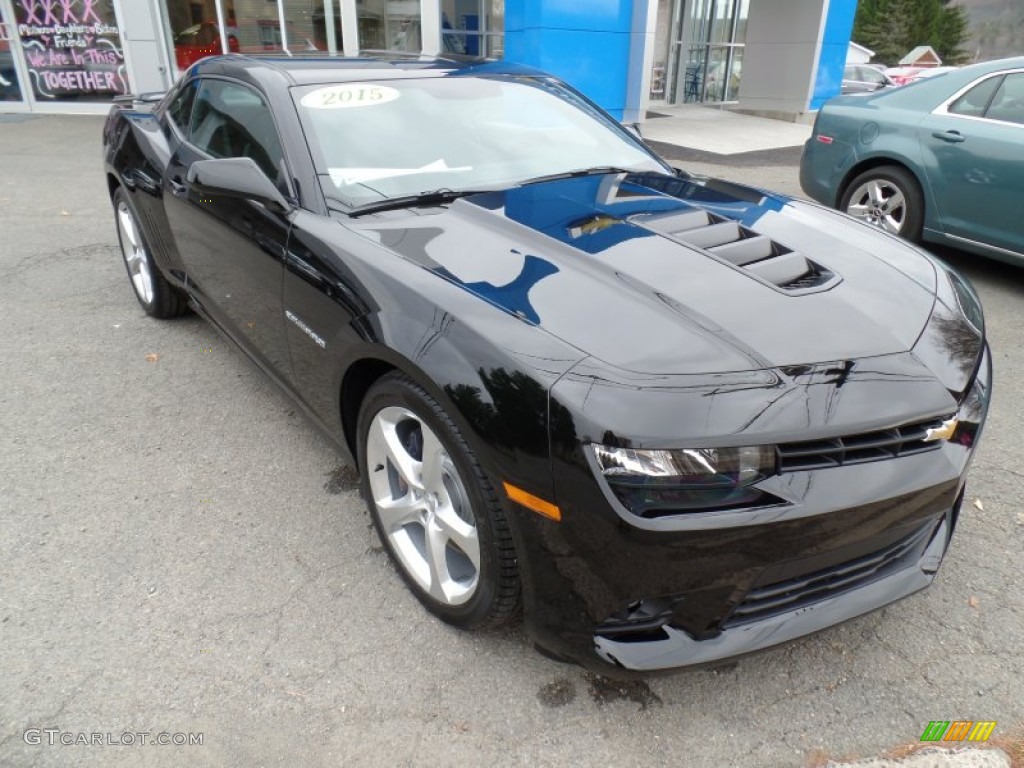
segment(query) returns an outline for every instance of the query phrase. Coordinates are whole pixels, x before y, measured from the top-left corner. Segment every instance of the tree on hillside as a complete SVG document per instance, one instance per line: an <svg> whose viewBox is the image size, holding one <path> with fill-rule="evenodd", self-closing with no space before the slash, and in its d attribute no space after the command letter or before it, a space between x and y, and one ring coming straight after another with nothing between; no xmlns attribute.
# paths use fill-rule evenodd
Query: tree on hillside
<svg viewBox="0 0 1024 768"><path fill-rule="evenodd" d="M970 23L967 11L964 7L952 4L951 0L941 0L941 12L935 23L935 30L938 36L939 46L932 45L946 64L962 64L967 62L970 56L970 52L964 48L970 37Z"/></svg>
<svg viewBox="0 0 1024 768"><path fill-rule="evenodd" d="M856 15L852 39L876 52L877 60L888 65L894 65L913 48L920 45L931 45L946 64L960 64L968 57L963 47L969 36L968 19L964 8L953 4L953 0L861 0Z"/></svg>

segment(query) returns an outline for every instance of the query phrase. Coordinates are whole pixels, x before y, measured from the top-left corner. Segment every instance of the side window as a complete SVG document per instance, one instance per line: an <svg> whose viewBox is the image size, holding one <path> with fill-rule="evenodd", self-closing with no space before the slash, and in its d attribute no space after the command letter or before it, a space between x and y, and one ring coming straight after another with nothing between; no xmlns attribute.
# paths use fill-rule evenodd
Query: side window
<svg viewBox="0 0 1024 768"><path fill-rule="evenodd" d="M966 92L953 102L947 110L951 114L978 117L983 116L988 105L1002 78L998 77L989 77Z"/></svg>
<svg viewBox="0 0 1024 768"><path fill-rule="evenodd" d="M1006 75L996 92L985 115L986 118L1021 124L1024 124L1024 73L1015 73Z"/></svg>
<svg viewBox="0 0 1024 768"><path fill-rule="evenodd" d="M256 90L244 85L221 80L210 79L202 81L192 112L190 142L198 148L215 158L250 157L285 195L290 194L287 184L283 153L269 107L263 98Z"/></svg>
<svg viewBox="0 0 1024 768"><path fill-rule="evenodd" d="M861 70L864 81L874 84L883 84L885 79L883 74L877 70L870 67L862 67Z"/></svg>
<svg viewBox="0 0 1024 768"><path fill-rule="evenodd" d="M188 137L190 118L197 89L197 84L195 80L191 80L182 87L172 101L166 112L169 121L173 123L182 135Z"/></svg>
<svg viewBox="0 0 1024 768"><path fill-rule="evenodd" d="M844 72L843 79L848 80L858 80L859 78L858 74L857 67L853 66L845 66Z"/></svg>

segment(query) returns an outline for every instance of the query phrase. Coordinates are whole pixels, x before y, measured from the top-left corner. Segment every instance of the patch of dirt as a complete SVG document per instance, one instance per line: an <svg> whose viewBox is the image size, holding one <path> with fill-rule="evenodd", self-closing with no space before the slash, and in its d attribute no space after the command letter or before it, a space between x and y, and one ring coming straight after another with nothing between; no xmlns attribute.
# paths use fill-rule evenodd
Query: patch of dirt
<svg viewBox="0 0 1024 768"><path fill-rule="evenodd" d="M589 691L592 698L599 706L618 701L630 701L639 705L641 710L646 710L655 704L661 707L663 703L659 696L653 692L644 680L614 680L598 675L588 674Z"/></svg>
<svg viewBox="0 0 1024 768"><path fill-rule="evenodd" d="M569 679L563 677L559 677L547 683L540 688L536 696L544 707L555 708L564 706L572 702L576 696L576 692L575 687Z"/></svg>
<svg viewBox="0 0 1024 768"><path fill-rule="evenodd" d="M324 489L328 494L337 495L350 490L356 490L359 485L359 476L355 469L348 465L341 465L327 474L328 479L324 484Z"/></svg>

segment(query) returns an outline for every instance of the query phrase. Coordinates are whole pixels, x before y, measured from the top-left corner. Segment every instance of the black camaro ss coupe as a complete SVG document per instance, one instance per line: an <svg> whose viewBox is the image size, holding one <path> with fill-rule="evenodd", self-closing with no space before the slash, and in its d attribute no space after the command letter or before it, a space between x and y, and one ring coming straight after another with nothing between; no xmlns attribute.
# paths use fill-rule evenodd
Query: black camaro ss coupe
<svg viewBox="0 0 1024 768"><path fill-rule="evenodd" d="M929 585L941 563L962 506L965 477L988 407L991 370L979 300L962 277L920 249L822 206L672 169L580 93L542 72L505 63L437 59L255 58L235 55L202 60L163 98L122 99L105 125L106 172L127 272L143 310L161 319L194 309L218 328L295 398L352 459L381 539L412 592L435 615L464 629L497 626L522 614L539 649L614 675L707 663L783 642L875 609Z"/></svg>

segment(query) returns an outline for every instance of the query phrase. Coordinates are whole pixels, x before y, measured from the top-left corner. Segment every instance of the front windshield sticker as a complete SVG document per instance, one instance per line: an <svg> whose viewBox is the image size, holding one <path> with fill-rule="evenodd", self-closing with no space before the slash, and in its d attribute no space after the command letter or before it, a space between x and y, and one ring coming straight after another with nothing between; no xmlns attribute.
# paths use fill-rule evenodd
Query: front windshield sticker
<svg viewBox="0 0 1024 768"><path fill-rule="evenodd" d="M473 170L473 166L460 166L456 167L448 166L443 158L417 168L329 168L328 171L333 182L338 186L356 184L383 179L427 173L440 173L444 172L455 173L468 172Z"/></svg>
<svg viewBox="0 0 1024 768"><path fill-rule="evenodd" d="M387 86L364 83L346 83L319 88L305 95L300 102L303 107L317 109L332 109L373 106L390 102L400 98L400 90Z"/></svg>

